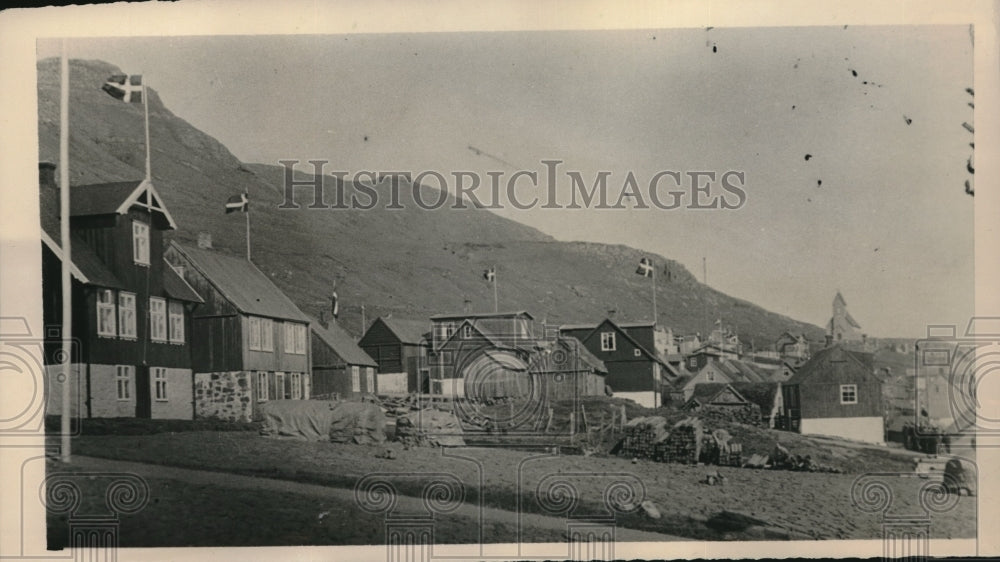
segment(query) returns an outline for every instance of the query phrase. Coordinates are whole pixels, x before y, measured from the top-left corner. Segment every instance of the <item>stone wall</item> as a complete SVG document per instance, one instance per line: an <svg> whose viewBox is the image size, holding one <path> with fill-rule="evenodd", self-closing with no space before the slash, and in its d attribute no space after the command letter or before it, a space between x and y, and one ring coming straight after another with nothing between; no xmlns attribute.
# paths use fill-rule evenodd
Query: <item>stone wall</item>
<svg viewBox="0 0 1000 562"><path fill-rule="evenodd" d="M194 375L194 390L195 418L214 418L237 421L251 422L253 407L250 374L242 371L234 372L208 373L198 373Z"/></svg>

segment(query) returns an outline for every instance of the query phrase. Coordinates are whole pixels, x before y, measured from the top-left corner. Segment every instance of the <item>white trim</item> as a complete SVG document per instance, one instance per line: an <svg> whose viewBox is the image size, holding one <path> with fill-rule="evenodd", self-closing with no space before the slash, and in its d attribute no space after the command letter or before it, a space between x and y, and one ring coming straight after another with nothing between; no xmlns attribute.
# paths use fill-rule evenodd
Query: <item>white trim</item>
<svg viewBox="0 0 1000 562"><path fill-rule="evenodd" d="M148 305L149 325L149 337L150 341L164 343L169 340L169 329L167 305L167 299L160 297L150 296ZM158 322L157 320L161 321L162 330L160 334L156 334L154 327ZM154 307L154 303L160 303L159 311Z"/></svg>
<svg viewBox="0 0 1000 562"><path fill-rule="evenodd" d="M134 205L144 206L147 210L151 212L155 211L160 212L164 215L168 222L170 229L175 229L178 227L169 212L162 204L162 199L151 183L148 179L144 179L116 210L116 214L127 214L128 210ZM138 199L143 192L147 193L147 202L145 205L138 203ZM156 202L155 207L153 204L154 197Z"/></svg>
<svg viewBox="0 0 1000 562"><path fill-rule="evenodd" d="M42 229L41 234L42 242L53 252L61 262L63 259L63 252L57 243ZM70 265L71 272L76 279L83 283L90 284L90 281L75 264L71 262Z"/></svg>
<svg viewBox="0 0 1000 562"><path fill-rule="evenodd" d="M154 401L159 402L169 402L168 383L169 380L167 367L150 367L153 383ZM160 392L161 384L162 382L162 398Z"/></svg>

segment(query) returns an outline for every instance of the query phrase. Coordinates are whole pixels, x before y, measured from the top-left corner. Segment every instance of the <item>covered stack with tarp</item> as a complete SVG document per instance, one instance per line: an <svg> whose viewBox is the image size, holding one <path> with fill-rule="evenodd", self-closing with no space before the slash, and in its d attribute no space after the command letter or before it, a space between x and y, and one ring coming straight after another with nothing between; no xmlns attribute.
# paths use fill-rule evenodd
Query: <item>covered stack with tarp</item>
<svg viewBox="0 0 1000 562"><path fill-rule="evenodd" d="M332 418L331 403L327 401L309 400L273 400L260 404L260 411L263 416L263 427L260 434L270 437L313 441L326 441L329 437Z"/></svg>
<svg viewBox="0 0 1000 562"><path fill-rule="evenodd" d="M396 439L406 445L413 446L440 446L444 447L465 446L462 429L458 418L452 413L430 408L398 416L396 423Z"/></svg>
<svg viewBox="0 0 1000 562"><path fill-rule="evenodd" d="M378 405L368 402L338 402L333 404L330 412L331 420L329 427L329 438L331 442L345 443L370 444L382 443L386 441L386 418L382 410Z"/></svg>

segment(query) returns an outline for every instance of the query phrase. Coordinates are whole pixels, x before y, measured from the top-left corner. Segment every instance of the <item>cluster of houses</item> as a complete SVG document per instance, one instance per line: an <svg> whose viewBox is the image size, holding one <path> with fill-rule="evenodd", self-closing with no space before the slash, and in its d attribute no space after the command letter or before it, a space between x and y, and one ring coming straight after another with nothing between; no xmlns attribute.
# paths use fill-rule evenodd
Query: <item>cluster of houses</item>
<svg viewBox="0 0 1000 562"><path fill-rule="evenodd" d="M627 398L649 408L669 404L686 408L759 406L763 422L771 427L878 442L884 441L882 377L876 372L871 353L863 352L864 337L838 292L826 342L819 346L800 334L784 333L767 351L746 351L736 335L718 322L709 336L677 335L653 323L624 322L609 318L590 324L551 325L539 322L528 312L441 314L420 321L380 316L358 340L338 325L306 315L249 260L216 251L206 235L196 244L164 243L164 232L178 227L149 180L74 186L70 211L73 335L75 345L70 379L73 413L82 417L212 418L250 421L259 418L259 405L270 400L349 399L368 394L428 393L482 399L525 395L558 399L607 394ZM39 164L44 311L47 346L58 347L61 304L60 271L63 253L59 243L59 191L51 163ZM60 414L60 365L49 365L48 414Z"/></svg>

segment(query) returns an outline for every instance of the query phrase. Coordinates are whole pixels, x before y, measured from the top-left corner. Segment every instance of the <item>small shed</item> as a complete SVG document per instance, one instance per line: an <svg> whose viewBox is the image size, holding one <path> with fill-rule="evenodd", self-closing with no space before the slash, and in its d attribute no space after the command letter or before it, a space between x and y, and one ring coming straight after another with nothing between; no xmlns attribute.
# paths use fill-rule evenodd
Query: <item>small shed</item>
<svg viewBox="0 0 1000 562"><path fill-rule="evenodd" d="M357 398L364 394L374 394L379 391L377 378L375 374L377 363L359 347L352 336L334 322L325 327L317 321L310 324L313 354L313 398Z"/></svg>

